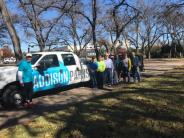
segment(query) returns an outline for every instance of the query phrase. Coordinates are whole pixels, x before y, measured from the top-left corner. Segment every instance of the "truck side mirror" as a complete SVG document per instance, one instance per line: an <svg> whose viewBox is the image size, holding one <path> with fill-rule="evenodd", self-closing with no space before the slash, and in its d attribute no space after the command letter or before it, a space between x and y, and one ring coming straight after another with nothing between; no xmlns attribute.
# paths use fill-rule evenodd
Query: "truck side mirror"
<svg viewBox="0 0 184 138"><path fill-rule="evenodd" d="M47 69L47 67L45 63L40 63L40 65L39 63L37 67L38 69L38 70L42 71Z"/></svg>
<svg viewBox="0 0 184 138"><path fill-rule="evenodd" d="M79 67L77 67L76 70L79 71L80 71Z"/></svg>

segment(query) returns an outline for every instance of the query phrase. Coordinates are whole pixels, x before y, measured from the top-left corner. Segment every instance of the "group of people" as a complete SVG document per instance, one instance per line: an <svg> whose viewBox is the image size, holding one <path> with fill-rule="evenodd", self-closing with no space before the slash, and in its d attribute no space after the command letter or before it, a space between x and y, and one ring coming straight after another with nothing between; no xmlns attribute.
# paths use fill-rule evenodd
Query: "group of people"
<svg viewBox="0 0 184 138"><path fill-rule="evenodd" d="M133 83L134 82L140 82L141 80L140 71L141 61L139 57L134 54L136 53L133 52L128 54L126 53L124 53L118 56L110 55L107 52L105 56L99 55L97 60L95 57L92 57L92 58L88 65L90 75L91 79L91 84L92 88L103 88L104 85L106 85L110 87L113 85L119 84L121 82L126 82L124 83L130 82L132 81L131 78L133 78Z"/></svg>
<svg viewBox="0 0 184 138"><path fill-rule="evenodd" d="M141 63L140 59L136 56L135 57L135 53L128 54L126 53L117 56L109 55L108 52L105 56L99 55L97 61L95 57L92 57L92 59L88 65L91 80L93 88L97 88L102 89L104 85L104 84L109 86L110 87L113 85L117 84L122 81L127 82L131 82L131 75L133 78L134 82L139 81L140 83L141 79L140 74L139 67ZM25 107L31 107L33 104L32 100L33 90L33 78L32 73L33 71L31 65L32 56L29 52L26 56L26 59L21 61L18 65L18 79L20 83L23 93L23 103Z"/></svg>

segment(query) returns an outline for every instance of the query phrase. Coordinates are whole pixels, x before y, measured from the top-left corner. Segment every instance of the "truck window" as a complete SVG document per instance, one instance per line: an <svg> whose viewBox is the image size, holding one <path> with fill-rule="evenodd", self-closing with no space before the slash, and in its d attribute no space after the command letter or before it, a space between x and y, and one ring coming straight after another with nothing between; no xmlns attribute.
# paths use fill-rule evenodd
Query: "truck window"
<svg viewBox="0 0 184 138"><path fill-rule="evenodd" d="M40 64L45 64L48 68L53 67L58 67L59 66L59 62L57 56L58 55L47 55L45 56L41 59Z"/></svg>
<svg viewBox="0 0 184 138"><path fill-rule="evenodd" d="M42 55L40 54L32 54L32 57L31 64L34 65Z"/></svg>
<svg viewBox="0 0 184 138"><path fill-rule="evenodd" d="M65 66L77 65L76 64L75 60L72 54L62 54L63 61Z"/></svg>

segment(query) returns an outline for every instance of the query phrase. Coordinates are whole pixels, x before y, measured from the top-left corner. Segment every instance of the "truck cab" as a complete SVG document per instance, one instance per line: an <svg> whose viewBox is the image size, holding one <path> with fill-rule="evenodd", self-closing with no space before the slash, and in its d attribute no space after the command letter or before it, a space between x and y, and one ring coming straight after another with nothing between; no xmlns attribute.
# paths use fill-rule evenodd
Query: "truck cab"
<svg viewBox="0 0 184 138"><path fill-rule="evenodd" d="M57 51L59 52L43 52L33 53L32 56L32 62L31 60L33 71L33 82L34 86L33 89L34 93L41 92L45 90L48 90L56 88L70 85L79 83L83 83L87 82L91 79L90 78L87 66L83 64L80 60L78 56L71 52L61 52ZM3 68L4 72L0 71L0 96L1 100L1 104L4 106L14 105L16 106L20 105L22 101L21 88L17 79L17 73L18 67L10 67L5 67L0 67L0 70Z"/></svg>

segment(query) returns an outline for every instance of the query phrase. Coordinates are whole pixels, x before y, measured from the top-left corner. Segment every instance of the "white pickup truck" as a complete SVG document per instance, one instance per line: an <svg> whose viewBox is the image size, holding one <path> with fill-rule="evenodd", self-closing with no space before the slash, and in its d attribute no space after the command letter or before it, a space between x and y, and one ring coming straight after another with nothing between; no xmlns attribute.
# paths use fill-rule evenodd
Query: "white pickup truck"
<svg viewBox="0 0 184 138"><path fill-rule="evenodd" d="M91 79L90 78L87 66L80 62L80 60L77 55L74 54L70 52L61 52L57 51L59 52L41 52L32 54L32 63L33 73L34 83L34 87L33 89L35 93L38 92L51 89L69 85L83 82L87 82ZM7 107L12 106L18 106L22 103L21 88L18 81L17 77L17 73L18 67L14 66L7 66L3 67L0 67L0 102L3 106Z"/></svg>

